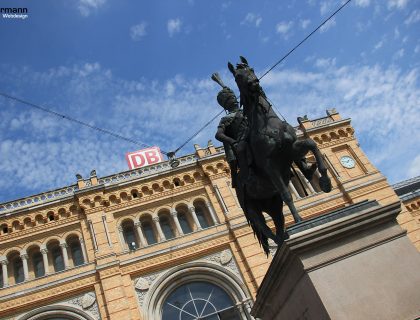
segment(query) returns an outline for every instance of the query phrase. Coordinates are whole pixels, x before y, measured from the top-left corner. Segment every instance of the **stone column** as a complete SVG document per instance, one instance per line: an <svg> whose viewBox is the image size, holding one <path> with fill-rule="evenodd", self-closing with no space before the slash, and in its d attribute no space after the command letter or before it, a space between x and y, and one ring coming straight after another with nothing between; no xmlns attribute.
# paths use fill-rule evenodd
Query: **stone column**
<svg viewBox="0 0 420 320"><path fill-rule="evenodd" d="M197 228L197 230L202 230L202 228L200 224L196 215L195 209L196 208L192 206L192 207L189 208L189 210L191 214L195 224L196 224Z"/></svg>
<svg viewBox="0 0 420 320"><path fill-rule="evenodd" d="M30 280L29 279L28 264L27 259L28 261L28 255L25 251L25 253L21 253L20 256L23 264L24 276L24 281Z"/></svg>
<svg viewBox="0 0 420 320"><path fill-rule="evenodd" d="M49 270L48 257L48 251L46 247L44 246L42 246L40 250L41 254L42 253L44 268L44 274L47 275L49 274Z"/></svg>
<svg viewBox="0 0 420 320"><path fill-rule="evenodd" d="M118 232L120 240L121 246L123 250L123 251L127 251L128 249L127 245L125 241L123 233L123 229L122 226L118 226Z"/></svg>
<svg viewBox="0 0 420 320"><path fill-rule="evenodd" d="M2 270L3 282L3 287L5 287L9 286L8 277L8 269L7 267L8 263L7 258L3 256L1 259Z"/></svg>
<svg viewBox="0 0 420 320"><path fill-rule="evenodd" d="M293 184L291 180L289 183L290 190L291 188L292 194L294 194L296 198L296 199L300 199L300 197L294 185Z"/></svg>
<svg viewBox="0 0 420 320"><path fill-rule="evenodd" d="M153 217L153 220L155 224L155 226L158 232L160 239L160 241L165 241L166 239L166 238L161 228L160 224L159 217Z"/></svg>
<svg viewBox="0 0 420 320"><path fill-rule="evenodd" d="M85 246L83 238L79 238L79 241L81 248L84 261L84 263L88 263L87 255Z"/></svg>
<svg viewBox="0 0 420 320"><path fill-rule="evenodd" d="M180 236L184 235L183 231L179 222L177 214L179 213L175 210L172 210L171 212L171 216L172 216L176 226L178 232Z"/></svg>
<svg viewBox="0 0 420 320"><path fill-rule="evenodd" d="M141 226L142 226L141 221L137 221L134 225L136 226L138 235L140 240L141 247L145 247L147 246L147 242L143 233Z"/></svg>
<svg viewBox="0 0 420 320"><path fill-rule="evenodd" d="M60 243L59 247L60 246L61 247L63 256L65 269L68 269L69 267L69 263L67 249L68 246L67 243L63 242L65 243Z"/></svg>
<svg viewBox="0 0 420 320"><path fill-rule="evenodd" d="M300 176L304 183L309 189L312 194L316 193L310 182L306 179L307 178L302 175L304 174L300 174Z"/></svg>
<svg viewBox="0 0 420 320"><path fill-rule="evenodd" d="M218 224L217 217L212 205L211 204L210 202L206 202L206 206L215 225Z"/></svg>

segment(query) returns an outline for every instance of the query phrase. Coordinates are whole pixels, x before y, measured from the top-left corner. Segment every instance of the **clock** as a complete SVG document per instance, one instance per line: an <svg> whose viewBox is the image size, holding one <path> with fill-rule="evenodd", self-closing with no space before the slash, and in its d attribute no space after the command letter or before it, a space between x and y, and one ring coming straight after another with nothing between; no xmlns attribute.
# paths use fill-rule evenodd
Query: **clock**
<svg viewBox="0 0 420 320"><path fill-rule="evenodd" d="M349 156L342 156L340 160L340 163L344 166L342 167L349 168L354 168L355 166L355 160Z"/></svg>

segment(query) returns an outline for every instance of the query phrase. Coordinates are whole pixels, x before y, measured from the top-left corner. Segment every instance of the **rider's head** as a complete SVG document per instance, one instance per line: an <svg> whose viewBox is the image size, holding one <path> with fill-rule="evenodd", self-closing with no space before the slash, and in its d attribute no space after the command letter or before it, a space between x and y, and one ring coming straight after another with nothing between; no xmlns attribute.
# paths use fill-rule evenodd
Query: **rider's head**
<svg viewBox="0 0 420 320"><path fill-rule="evenodd" d="M220 106L221 105L225 110L232 111L236 110L240 107L239 106L237 99L234 93L230 88L226 87L225 87L218 93L217 98L217 100Z"/></svg>

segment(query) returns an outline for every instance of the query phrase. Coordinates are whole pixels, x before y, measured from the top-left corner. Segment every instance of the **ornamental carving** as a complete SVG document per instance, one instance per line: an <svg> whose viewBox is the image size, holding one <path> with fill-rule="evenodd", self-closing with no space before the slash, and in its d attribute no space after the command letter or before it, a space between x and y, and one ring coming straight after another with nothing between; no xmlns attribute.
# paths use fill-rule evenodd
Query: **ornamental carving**
<svg viewBox="0 0 420 320"><path fill-rule="evenodd" d="M95 303L96 299L94 294L92 293L87 293L82 297L81 301L82 307L84 309L86 309L90 307Z"/></svg>
<svg viewBox="0 0 420 320"><path fill-rule="evenodd" d="M224 250L220 255L220 263L223 265L227 265L232 259L232 254L230 250Z"/></svg>
<svg viewBox="0 0 420 320"><path fill-rule="evenodd" d="M145 278L138 278L135 284L135 288L141 291L145 291L149 289L150 285L148 280Z"/></svg>

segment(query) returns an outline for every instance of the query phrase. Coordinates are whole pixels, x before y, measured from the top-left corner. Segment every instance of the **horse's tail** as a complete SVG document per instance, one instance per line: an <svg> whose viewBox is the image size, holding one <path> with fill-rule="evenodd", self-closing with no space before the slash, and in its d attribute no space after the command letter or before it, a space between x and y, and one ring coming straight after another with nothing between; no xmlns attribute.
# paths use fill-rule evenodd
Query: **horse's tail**
<svg viewBox="0 0 420 320"><path fill-rule="evenodd" d="M264 233L263 228L261 224L265 224L265 219L261 210L248 210L247 196L245 194L245 201L244 212L248 223L251 227L253 231L255 237L257 238L260 245L263 249L267 257L270 253L269 249L268 238Z"/></svg>

